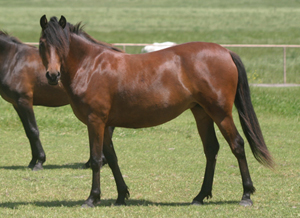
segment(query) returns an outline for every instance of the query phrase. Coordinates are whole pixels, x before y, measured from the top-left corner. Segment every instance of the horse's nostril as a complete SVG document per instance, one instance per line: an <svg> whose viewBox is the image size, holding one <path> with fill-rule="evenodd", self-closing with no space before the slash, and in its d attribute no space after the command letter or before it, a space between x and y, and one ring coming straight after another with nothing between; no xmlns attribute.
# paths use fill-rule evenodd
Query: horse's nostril
<svg viewBox="0 0 300 218"><path fill-rule="evenodd" d="M47 79L51 79L51 77L49 71L46 72L46 77Z"/></svg>

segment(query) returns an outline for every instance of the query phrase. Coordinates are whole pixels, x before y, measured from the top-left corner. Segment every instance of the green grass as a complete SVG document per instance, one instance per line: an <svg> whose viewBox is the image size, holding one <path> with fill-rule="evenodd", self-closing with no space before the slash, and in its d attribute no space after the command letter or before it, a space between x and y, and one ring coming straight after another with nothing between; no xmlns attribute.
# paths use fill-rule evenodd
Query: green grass
<svg viewBox="0 0 300 218"><path fill-rule="evenodd" d="M300 217L300 211L300 171L299 128L300 88L264 88L252 87L252 99L268 146L277 164L275 171L271 171L258 164L246 143L246 149L251 176L257 191L253 196L254 206L249 208L240 207L238 203L242 194L241 180L237 162L219 131L217 133L221 146L218 159L214 183L213 196L203 207L189 206L191 201L199 191L203 178L205 166L205 157L191 112L187 112L169 123L153 128L132 130L117 128L113 138L121 169L130 190L131 196L126 207L111 207L118 194L108 166L103 168L101 174L102 202L98 207L91 209L83 209L79 207L88 196L91 186L91 171L80 168L89 157L88 140L86 127L75 118L69 106L58 108L35 107L36 116L47 158L43 171L33 172L26 168L31 157L29 144L17 115L9 104L0 99L1 158L0 163L0 217L193 217ZM177 0L133 1L126 0L102 1L60 1L56 0L4 1L0 0L0 28L19 38L23 41L32 42L38 41L40 32L39 19L45 13L47 17L64 15L71 23L84 22L88 33L97 39L111 43L120 42L147 43L169 41L180 43L191 41L208 41L223 44L299 44L300 1L294 0L285 1L277 0L231 0L223 1L219 0L203 1L190 0L182 1ZM250 82L255 83L282 83L282 49L234 48L244 61ZM288 83L300 83L299 49L287 49ZM128 53L137 53L142 48L131 48ZM241 128L235 111L235 119L240 132Z"/></svg>
<svg viewBox="0 0 300 218"><path fill-rule="evenodd" d="M184 217L196 216L217 217L277 217L299 217L300 200L299 196L300 160L300 152L298 148L300 138L299 129L300 88L264 88L252 87L252 99L269 149L273 155L277 165L275 171L268 170L257 163L246 144L247 157L253 181L257 191L253 196L254 206L249 208L243 208L238 205L242 192L241 180L237 162L219 131L216 132L221 146L219 154L214 183L213 198L205 202L205 206L197 207L188 205L198 192L204 175L205 159L199 137L197 133L192 114L188 111L169 123L156 127L137 130L117 128L113 138L121 169L130 190L131 196L126 207L115 207L111 206L116 199L117 193L112 175L108 167L104 167L101 172L102 203L94 209L83 209L79 207L87 197L91 186L91 171L81 169L89 154L86 127L75 118L69 106L57 108L34 107L41 134L41 139L47 155L47 160L43 171L33 172L25 167L30 159L29 144L16 114L8 103L0 100L1 120L1 133L0 137L2 156L0 163L0 215L7 217L55 217L59 216L72 217ZM241 130L235 109L234 112L235 119L240 132Z"/></svg>

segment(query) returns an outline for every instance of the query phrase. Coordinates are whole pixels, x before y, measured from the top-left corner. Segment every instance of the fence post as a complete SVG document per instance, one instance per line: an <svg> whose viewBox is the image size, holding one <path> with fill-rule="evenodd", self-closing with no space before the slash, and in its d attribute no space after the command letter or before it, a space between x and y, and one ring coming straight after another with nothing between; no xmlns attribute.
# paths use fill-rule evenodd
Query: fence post
<svg viewBox="0 0 300 218"><path fill-rule="evenodd" d="M283 74L284 84L286 84L286 47L283 47L283 72L284 70Z"/></svg>

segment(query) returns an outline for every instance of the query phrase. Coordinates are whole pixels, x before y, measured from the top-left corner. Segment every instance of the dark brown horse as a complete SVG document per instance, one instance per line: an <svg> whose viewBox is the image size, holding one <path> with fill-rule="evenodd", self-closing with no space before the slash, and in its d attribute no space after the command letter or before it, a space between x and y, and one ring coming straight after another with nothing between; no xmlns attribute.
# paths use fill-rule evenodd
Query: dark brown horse
<svg viewBox="0 0 300 218"><path fill-rule="evenodd" d="M44 74L45 70L37 48L33 46L26 45L16 38L11 36L4 32L0 31L0 94L2 98L11 103L18 114L21 120L27 136L31 145L32 157L28 167L34 170L42 169L42 164L45 162L46 158L39 136L39 132L35 118L33 109L33 105L38 105L52 107L62 106L69 104L69 99L62 85L57 85L53 86L49 85ZM85 167L89 167L89 162L87 162ZM112 128L111 133L112 135L113 128Z"/></svg>
<svg viewBox="0 0 300 218"><path fill-rule="evenodd" d="M40 54L47 69L46 73L49 83L55 85L61 80L71 100L71 105L76 116L87 125L89 137L91 166L93 171L92 186L90 194L83 206L93 206L100 201L100 176L101 154L104 153L115 177L118 193L116 204L125 204L125 199L129 194L127 187L122 177L115 154L109 146L108 126L135 128L140 128L158 125L173 119L189 108L192 112L196 121L199 134L202 140L206 157L206 167L204 180L200 193L193 199L193 204L202 204L204 199L212 196L212 186L217 154L219 147L214 128L214 122L217 125L230 147L238 162L242 178L243 190L241 205L252 205L250 195L255 191L248 168L244 148L244 142L237 130L232 117L232 108L234 103L237 108L243 130L248 140L253 153L257 160L267 166L272 167L273 162L264 141L251 101L249 88L245 69L238 55L216 44L199 42L188 43L151 53L134 55L122 53L90 38L81 36L79 27L71 31L63 15L59 21L54 16L48 21L44 15L40 21L42 29L40 40Z"/></svg>

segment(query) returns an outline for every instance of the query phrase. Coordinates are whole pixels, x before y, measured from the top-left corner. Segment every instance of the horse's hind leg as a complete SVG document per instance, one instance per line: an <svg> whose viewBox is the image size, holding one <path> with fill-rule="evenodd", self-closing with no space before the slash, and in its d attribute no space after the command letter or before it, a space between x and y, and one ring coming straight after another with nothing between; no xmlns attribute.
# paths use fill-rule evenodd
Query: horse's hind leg
<svg viewBox="0 0 300 218"><path fill-rule="evenodd" d="M42 165L45 161L46 160L46 156L41 143L39 136L39 131L37 126L33 109L32 104L31 104L26 100L20 100L19 98L17 105L13 105L18 114L20 118L27 136L29 140L31 148L32 154L32 159L28 167L35 171L36 170L38 170L43 169Z"/></svg>
<svg viewBox="0 0 300 218"><path fill-rule="evenodd" d="M243 187L243 192L242 201L241 199L240 205L245 206L250 206L253 204L250 198L250 195L254 193L255 191L250 175L248 167L245 153L244 148L244 141L238 132L232 118L232 115L227 115L222 117L220 116L218 117L222 119L219 119L215 120L215 121L223 135L226 140L230 146L232 153L234 154L238 161L239 166L242 179ZM219 115L221 114L220 112Z"/></svg>
<svg viewBox="0 0 300 218"><path fill-rule="evenodd" d="M216 163L216 159L219 148L219 144L217 140L214 127L214 123L210 116L199 106L197 106L191 109L195 118L197 125L198 131L202 141L206 158L206 167L205 174L201 190L199 194L194 198L192 204L198 205L203 203L204 198L208 198L212 197L212 187L215 168Z"/></svg>
<svg viewBox="0 0 300 218"><path fill-rule="evenodd" d="M112 171L116 184L118 193L118 197L116 201L115 205L125 205L125 199L126 199L130 196L127 185L126 184L124 180L119 167L118 162L117 156L114 149L112 141L112 135L113 129L112 127L108 127L105 132L103 147L103 152L107 162Z"/></svg>

